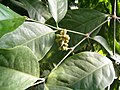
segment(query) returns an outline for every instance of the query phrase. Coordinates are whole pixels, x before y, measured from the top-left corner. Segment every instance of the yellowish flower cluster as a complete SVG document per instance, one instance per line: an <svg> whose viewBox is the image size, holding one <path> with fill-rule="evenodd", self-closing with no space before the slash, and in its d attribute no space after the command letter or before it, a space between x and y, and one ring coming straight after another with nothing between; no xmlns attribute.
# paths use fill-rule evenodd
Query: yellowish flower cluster
<svg viewBox="0 0 120 90"><path fill-rule="evenodd" d="M66 51L69 49L68 46L68 45L70 38L68 34L67 35L67 30L65 29L63 30L62 31L61 29L60 34L56 34L56 40L60 45L59 50Z"/></svg>

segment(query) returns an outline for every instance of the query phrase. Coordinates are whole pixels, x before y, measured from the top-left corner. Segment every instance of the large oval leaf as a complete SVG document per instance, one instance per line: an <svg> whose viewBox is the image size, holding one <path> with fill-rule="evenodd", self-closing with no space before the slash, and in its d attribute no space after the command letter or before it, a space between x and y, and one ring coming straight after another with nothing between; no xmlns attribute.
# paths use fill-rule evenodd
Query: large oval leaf
<svg viewBox="0 0 120 90"><path fill-rule="evenodd" d="M107 15L96 10L87 9L83 8L75 10L69 10L65 17L64 18L59 24L59 27L69 29L73 31L75 31L86 34L87 33L88 33L94 29L104 21L107 16ZM69 44L70 48L71 47L77 44L77 43L84 37L75 33L74 34L72 33L67 33L69 34L71 38ZM91 36L94 36L99 32L100 28L99 28L94 32L93 32ZM52 19L48 20L46 23L51 24L55 25L52 23L54 23ZM82 47L80 46L76 49L78 50Z"/></svg>
<svg viewBox="0 0 120 90"><path fill-rule="evenodd" d="M21 45L26 46L28 46L35 54L39 59L43 58L44 56L49 50L52 46L54 42L54 31L48 27L44 25L32 22L26 22L18 28L17 29L16 31L9 33L3 36L0 40L0 48L10 48Z"/></svg>
<svg viewBox="0 0 120 90"><path fill-rule="evenodd" d="M100 12L96 10L89 9L83 8L75 10L69 10L67 14L66 13L66 17L59 23L59 26L65 28L75 31L83 33L85 33L85 34L90 32L91 31L104 21L107 15ZM95 32L94 35L96 34Z"/></svg>
<svg viewBox="0 0 120 90"><path fill-rule="evenodd" d="M54 19L57 23L62 20L65 15L67 11L68 5L68 1L66 0L48 0L49 5L51 13Z"/></svg>
<svg viewBox="0 0 120 90"><path fill-rule="evenodd" d="M0 73L1 71L0 76L0 89L3 90L25 90L23 89L27 88L35 83L39 78L39 64L36 57L35 56L31 51L29 48L21 46L22 47L18 47L11 49L7 50L3 49L0 49Z"/></svg>
<svg viewBox="0 0 120 90"><path fill-rule="evenodd" d="M19 15L10 9L5 6L1 4L0 5L0 37L6 33L7 33L14 30L15 29L24 22L25 18Z"/></svg>
<svg viewBox="0 0 120 90"><path fill-rule="evenodd" d="M27 10L30 17L31 18L36 20L42 23L43 23L51 17L51 14L50 14L47 6L40 0L18 0L21 2L21 6L20 4L19 5L20 6ZM18 3L20 2L18 2L15 0L10 0L12 1L18 5L17 3Z"/></svg>
<svg viewBox="0 0 120 90"><path fill-rule="evenodd" d="M52 86L53 86L53 88L60 86L62 87L66 87L70 88L74 90L103 90L106 86L110 85L113 81L115 76L114 68L112 63L108 58L98 54L94 52L83 52L70 57L63 62L55 71L51 72L51 73L48 77L47 84L49 89L49 85Z"/></svg>

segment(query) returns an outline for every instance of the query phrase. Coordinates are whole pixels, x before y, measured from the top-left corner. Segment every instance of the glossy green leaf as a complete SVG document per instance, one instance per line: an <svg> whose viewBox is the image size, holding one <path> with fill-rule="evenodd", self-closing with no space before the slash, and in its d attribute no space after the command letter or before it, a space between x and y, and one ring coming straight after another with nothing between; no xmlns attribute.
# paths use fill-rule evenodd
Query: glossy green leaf
<svg viewBox="0 0 120 90"><path fill-rule="evenodd" d="M112 63L108 58L101 55L97 53L93 52L84 52L80 53L70 57L63 62L57 69L50 73L50 75L49 75L46 83L48 86L49 89L49 85L53 86L54 88L59 86L63 87L67 87L72 89L75 90L102 90L106 87L112 83L115 77L115 73L114 68Z"/></svg>
<svg viewBox="0 0 120 90"><path fill-rule="evenodd" d="M100 12L96 10L89 9L83 8L82 8L78 10L73 10L69 11L64 20L60 22L60 27L66 28L71 30L86 34L87 33L89 33L93 30L104 21L107 16L107 15ZM72 46L73 46L79 42L84 36L71 33L70 34L71 39L69 45ZM90 35L92 37L96 35L99 31L101 27L97 29ZM75 51L81 50L79 49L83 46L81 45L79 45L76 49ZM87 41L86 41L82 44L85 45Z"/></svg>
<svg viewBox="0 0 120 90"><path fill-rule="evenodd" d="M79 32L84 33L85 33L85 34L90 32L91 31L104 21L107 16L107 15L100 12L96 10L86 9L80 8L82 9L74 10L69 10L66 16L59 24L59 26L64 28ZM94 35L99 31L98 29L97 31Z"/></svg>
<svg viewBox="0 0 120 90"><path fill-rule="evenodd" d="M87 33L88 33L94 29L104 21L107 16L107 15L100 12L96 10L86 9L80 8L82 9L74 10L69 10L64 19L59 23L59 27L72 30L73 31L75 31L86 34ZM79 35L75 33L76 34L71 33L67 33L69 34L71 39L70 38L69 46L71 47L78 43L84 36ZM99 31L101 27L99 28L94 32L93 32L91 36L95 36ZM52 19L48 20L46 23L50 24L54 24L53 23ZM78 51L81 47L80 45L78 48Z"/></svg>
<svg viewBox="0 0 120 90"><path fill-rule="evenodd" d="M101 36L95 36L93 39L102 45L107 51L110 55L112 55L114 54L110 51L109 46L106 40Z"/></svg>
<svg viewBox="0 0 120 90"><path fill-rule="evenodd" d="M34 84L38 79L39 81L39 64L36 57L35 56L30 49L26 47L21 46L19 47L14 47L16 48L5 50L7 49L0 49L0 73L1 71L0 76L0 89L3 90L23 90Z"/></svg>
<svg viewBox="0 0 120 90"><path fill-rule="evenodd" d="M57 23L63 19L67 11L68 5L68 0L48 0L49 5L51 13L54 19Z"/></svg>
<svg viewBox="0 0 120 90"><path fill-rule="evenodd" d="M19 7L20 6L27 10L30 17L31 18L41 22L42 23L43 23L51 17L51 14L50 14L47 6L40 0L20 0L21 4L21 6L19 3ZM15 1L17 0L11 0L17 4L19 2L16 3Z"/></svg>
<svg viewBox="0 0 120 90"><path fill-rule="evenodd" d="M43 58L44 56L49 50L52 46L54 42L54 35L55 35L53 30L50 28L44 25L33 22L26 22L18 28L13 32L7 34L3 36L0 40L0 48L11 48L17 46L22 46L20 45L27 46L35 53L35 54L38 58L39 60Z"/></svg>
<svg viewBox="0 0 120 90"><path fill-rule="evenodd" d="M6 33L10 32L14 30L20 25L24 22L25 18L24 17L19 15L10 9L5 6L1 4L0 5L0 37L4 35Z"/></svg>

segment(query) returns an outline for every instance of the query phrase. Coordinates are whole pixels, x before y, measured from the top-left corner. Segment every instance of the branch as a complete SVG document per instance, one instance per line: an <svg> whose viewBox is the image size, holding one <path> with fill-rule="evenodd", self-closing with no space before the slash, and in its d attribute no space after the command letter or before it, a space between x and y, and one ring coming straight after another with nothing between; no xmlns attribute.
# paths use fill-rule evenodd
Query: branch
<svg viewBox="0 0 120 90"><path fill-rule="evenodd" d="M120 24L120 20L118 19L117 20Z"/></svg>
<svg viewBox="0 0 120 90"><path fill-rule="evenodd" d="M114 5L114 16L113 14L114 22L114 38L113 43L114 41L113 46L113 55L115 55L115 51L116 53L115 48L116 50L115 45L116 33L116 17L117 19L116 12L116 0L115 0Z"/></svg>
<svg viewBox="0 0 120 90"><path fill-rule="evenodd" d="M52 71L56 70L67 57L74 51L77 46L79 46L82 42L88 38L90 38L89 35L90 35L96 30L104 24L109 21L112 17L109 18L103 22L95 28L90 32L87 34L83 34L87 37L85 37L81 40L74 46L71 48L71 49L67 54L55 67ZM75 33L76 33L76 32L72 31ZM71 30L70 32L72 32ZM79 32L77 32L77 33L78 33Z"/></svg>
<svg viewBox="0 0 120 90"><path fill-rule="evenodd" d="M38 82L35 83L30 86L31 88L31 86L35 86L45 82L45 79L44 78L40 78L39 77Z"/></svg>
<svg viewBox="0 0 120 90"><path fill-rule="evenodd" d="M83 41L87 39L87 37L84 37L83 39L79 41L76 45L71 48L71 49L67 54L66 56L65 54L65 56L55 67L52 71L56 70L67 57L74 51L76 47L80 45Z"/></svg>
<svg viewBox="0 0 120 90"><path fill-rule="evenodd" d="M63 28L59 28L57 24L57 27L55 27L51 25L45 24L35 20L31 19L27 17L25 18L27 19L25 20L34 22L45 25L51 28L56 29L56 33L58 29L59 30L63 30ZM74 33L79 35L86 36L86 34L75 31L66 29L68 32Z"/></svg>
<svg viewBox="0 0 120 90"><path fill-rule="evenodd" d="M111 17L109 17L109 18L96 27L90 32L88 34L90 35L94 32L100 27L110 20L111 19L113 18Z"/></svg>

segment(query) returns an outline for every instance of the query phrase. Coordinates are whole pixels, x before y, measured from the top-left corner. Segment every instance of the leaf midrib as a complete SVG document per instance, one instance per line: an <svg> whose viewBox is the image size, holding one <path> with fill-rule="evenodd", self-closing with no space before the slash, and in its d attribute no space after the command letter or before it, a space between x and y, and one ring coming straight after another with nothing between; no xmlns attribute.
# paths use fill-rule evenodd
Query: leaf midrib
<svg viewBox="0 0 120 90"><path fill-rule="evenodd" d="M39 38L49 34L53 34L52 33L54 34L54 31L52 31L50 32L40 36L37 35L37 36L31 39L30 39L18 44L18 43L13 46L14 47L18 46L25 45L25 46L29 43L36 40L36 39L40 39ZM0 45L0 48L4 49L8 48L12 48L12 46L10 45L4 44L8 46L6 47L1 47ZM7 35L4 36L7 37ZM12 33L12 32L11 31L11 33ZM6 42L6 41L5 40L5 42Z"/></svg>
<svg viewBox="0 0 120 90"><path fill-rule="evenodd" d="M32 75L18 70L7 67L1 66L0 67L7 69L13 70L13 71L25 74L26 76L30 76L37 79L38 78L39 80L39 77L35 76Z"/></svg>
<svg viewBox="0 0 120 90"><path fill-rule="evenodd" d="M23 1L27 2L37 13L38 14L42 17L39 13L35 7L34 9L34 6L27 1L25 0Z"/></svg>
<svg viewBox="0 0 120 90"><path fill-rule="evenodd" d="M59 11L58 13L59 9L58 11L59 3L57 0L57 12L56 10L57 14L57 21L59 18ZM64 3L63 1L64 5L66 5L66 0L65 1ZM65 9L64 7L63 9ZM61 2L61 1L60 0L60 2Z"/></svg>
<svg viewBox="0 0 120 90"><path fill-rule="evenodd" d="M76 83L80 81L90 75L103 67L107 66L108 65L112 63L110 61L109 63L105 63L105 64L99 67L86 75L82 78L77 80L77 81L69 86L70 87L71 87Z"/></svg>
<svg viewBox="0 0 120 90"><path fill-rule="evenodd" d="M39 37L36 36L35 38L31 39L26 42L20 45L23 45L31 42L36 40L37 39L38 39L43 36L47 35L54 32L52 32L51 30L51 32L41 35L37 36Z"/></svg>
<svg viewBox="0 0 120 90"><path fill-rule="evenodd" d="M17 19L22 19L24 17L22 16L17 16L19 17L14 17L6 19L0 20L1 21L5 21Z"/></svg>

